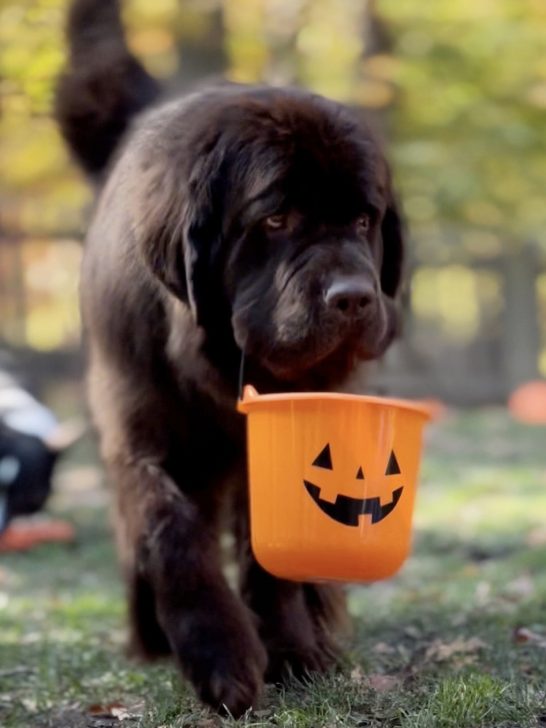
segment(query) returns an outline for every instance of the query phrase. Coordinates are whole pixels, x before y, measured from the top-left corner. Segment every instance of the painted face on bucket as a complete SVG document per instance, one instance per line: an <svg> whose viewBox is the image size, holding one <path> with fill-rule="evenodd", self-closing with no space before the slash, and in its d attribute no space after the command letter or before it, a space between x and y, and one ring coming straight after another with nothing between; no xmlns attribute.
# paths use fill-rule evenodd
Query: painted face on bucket
<svg viewBox="0 0 546 728"><path fill-rule="evenodd" d="M382 505L379 495L366 498L354 498L347 495L338 494L334 502L329 501L320 497L321 488L316 484L304 479L305 488L313 500L323 513L339 523L348 526L357 526L360 518L367 515L371 516L371 523L375 525L391 514L396 507L403 493L403 487L399 487L391 491L392 495L391 501ZM334 469L329 442L320 452L312 463L313 468L332 471ZM385 477L399 475L401 471L393 449L386 464ZM355 480L364 480L365 476L362 466L358 466L355 476Z"/></svg>

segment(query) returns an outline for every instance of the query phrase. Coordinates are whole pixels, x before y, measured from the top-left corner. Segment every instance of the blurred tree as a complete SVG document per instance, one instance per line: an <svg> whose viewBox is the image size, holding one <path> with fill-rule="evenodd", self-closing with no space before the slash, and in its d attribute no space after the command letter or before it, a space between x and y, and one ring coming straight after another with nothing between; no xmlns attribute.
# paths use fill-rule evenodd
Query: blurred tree
<svg viewBox="0 0 546 728"><path fill-rule="evenodd" d="M370 0L155 0L131 0L125 5L131 44L155 74L182 78L184 82L219 74L227 61L227 76L242 81L296 82L344 101L382 109L392 102L394 83L399 88L392 116L395 160L407 210L423 256L448 259L453 253L437 242L447 222L464 230L463 247L468 255L490 255L529 239L542 241L546 217L543 193L546 184L546 4L541 0L437 0L433 3L416 3L411 0L377 0L375 5L392 38L392 48L386 52L382 26L377 25ZM0 159L5 179L0 203L4 226L41 232L78 229L78 213L89 193L69 163L49 114L53 81L63 60L62 30L67 0L0 0L0 79L3 104Z"/></svg>
<svg viewBox="0 0 546 728"><path fill-rule="evenodd" d="M0 166L2 170L2 189L0 197L0 213L3 227L15 232L73 230L78 229L81 209L88 194L76 170L68 165L68 159L50 115L54 79L63 61L62 34L65 5L64 0L0 0L0 92L2 100L2 115L0 119Z"/></svg>
<svg viewBox="0 0 546 728"><path fill-rule="evenodd" d="M437 0L433 3L416 3L412 0L379 0L378 7L391 31L394 41L390 75L400 89L395 115L394 153L407 211L422 258L446 260L454 256L488 257L533 241L546 248L546 205L544 201L546 178L546 4L541 0ZM446 222L463 233L451 239L457 242L458 252L449 249L450 236L445 235Z"/></svg>

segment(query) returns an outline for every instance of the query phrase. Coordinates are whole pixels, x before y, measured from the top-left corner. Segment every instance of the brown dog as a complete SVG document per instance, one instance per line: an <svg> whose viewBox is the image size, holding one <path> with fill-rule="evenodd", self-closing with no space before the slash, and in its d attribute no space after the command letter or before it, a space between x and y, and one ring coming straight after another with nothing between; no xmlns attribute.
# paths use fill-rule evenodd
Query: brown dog
<svg viewBox="0 0 546 728"><path fill-rule="evenodd" d="M171 652L203 701L238 715L257 702L264 681L329 668L336 659L336 631L345 614L342 592L331 586L285 582L268 574L255 562L248 544L244 420L235 410L239 364L244 351L247 377L261 392L338 388L361 361L382 355L397 328L394 301L400 282L403 244L386 163L366 127L340 104L297 90L225 85L167 103L133 121L133 117L157 96L157 86L125 48L117 3L110 0L76 0L70 15L71 64L58 88L58 119L74 154L91 174L105 178L85 247L82 277L82 307L90 358L90 397L104 458L117 490L117 537L128 588L134 647L148 657ZM218 533L227 510L231 514L241 576L238 593L229 587L222 572ZM123 135L122 147L106 176L104 170Z"/></svg>

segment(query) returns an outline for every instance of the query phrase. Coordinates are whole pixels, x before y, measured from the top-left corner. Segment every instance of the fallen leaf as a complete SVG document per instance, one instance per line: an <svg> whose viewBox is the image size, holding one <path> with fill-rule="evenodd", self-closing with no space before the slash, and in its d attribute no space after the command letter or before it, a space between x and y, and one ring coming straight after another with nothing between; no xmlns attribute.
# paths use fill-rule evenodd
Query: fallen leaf
<svg viewBox="0 0 546 728"><path fill-rule="evenodd" d="M476 654L468 654L455 657L450 663L452 668L456 670L461 670L461 669L475 664L476 660Z"/></svg>
<svg viewBox="0 0 546 728"><path fill-rule="evenodd" d="M139 720L142 716L142 712L135 712L134 709L120 708L112 708L112 715L117 718L120 722L127 720Z"/></svg>
<svg viewBox="0 0 546 728"><path fill-rule="evenodd" d="M533 595L535 591L535 583L529 575L523 575L512 581L507 584L504 592L509 596L517 598L525 598Z"/></svg>
<svg viewBox="0 0 546 728"><path fill-rule="evenodd" d="M87 709L87 713L92 716L101 717L101 716L108 717L113 715L112 711L123 707L121 703L114 702L106 705L100 704L93 704L89 705Z"/></svg>
<svg viewBox="0 0 546 728"><path fill-rule="evenodd" d="M135 702L129 706L118 702L114 702L106 704L93 704L87 707L87 713L94 721L101 721L120 722L137 720L142 717L144 710L144 702Z"/></svg>
<svg viewBox="0 0 546 728"><path fill-rule="evenodd" d="M486 643L478 637L474 637L467 639L459 638L447 643L440 640L434 640L425 653L425 660L440 662L444 662L449 660L456 656L459 657L462 655L472 655L487 647Z"/></svg>
<svg viewBox="0 0 546 728"><path fill-rule="evenodd" d="M513 630L513 639L516 644L524 644L529 643L541 648L546 649L546 635L541 634L524 627L519 627Z"/></svg>
<svg viewBox="0 0 546 728"><path fill-rule="evenodd" d="M387 643L383 642L379 642L373 646L371 651L375 654L382 655L380 654L388 655L396 653L396 649L392 646Z"/></svg>
<svg viewBox="0 0 546 728"><path fill-rule="evenodd" d="M365 683L366 677L360 665L356 665L351 671L350 676L351 681L359 685Z"/></svg>
<svg viewBox="0 0 546 728"><path fill-rule="evenodd" d="M377 674L368 675L367 681L372 689L380 693L388 692L396 688L400 685L400 680L398 677L391 675Z"/></svg>

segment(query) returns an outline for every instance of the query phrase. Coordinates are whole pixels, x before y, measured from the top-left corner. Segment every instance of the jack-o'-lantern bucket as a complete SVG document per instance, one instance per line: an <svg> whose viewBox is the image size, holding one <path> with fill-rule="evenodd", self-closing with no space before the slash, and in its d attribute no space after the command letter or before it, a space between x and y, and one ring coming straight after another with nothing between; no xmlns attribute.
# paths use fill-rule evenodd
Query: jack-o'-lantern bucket
<svg viewBox="0 0 546 728"><path fill-rule="evenodd" d="M390 577L402 566L410 550L412 519L421 453L423 428L429 418L428 407L402 400L334 393L300 393L259 395L253 387L246 386L237 409L247 415L251 542L254 555L263 568L278 577L304 581L338 580L347 581L370 581Z"/></svg>

